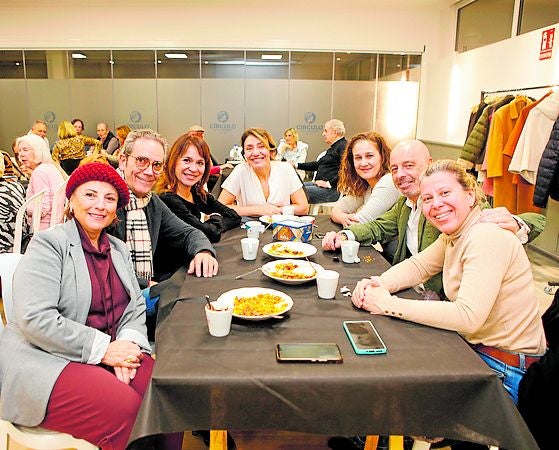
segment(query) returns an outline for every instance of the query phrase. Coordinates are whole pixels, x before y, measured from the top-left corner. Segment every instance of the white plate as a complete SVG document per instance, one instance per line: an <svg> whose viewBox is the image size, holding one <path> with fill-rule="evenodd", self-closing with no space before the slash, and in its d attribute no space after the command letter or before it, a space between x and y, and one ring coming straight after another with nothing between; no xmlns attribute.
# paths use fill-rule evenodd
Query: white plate
<svg viewBox="0 0 559 450"><path fill-rule="evenodd" d="M311 244L301 242L285 241L277 241L266 245L262 248L263 252L273 257L285 259L305 258L314 255L318 250ZM298 254L294 254L291 252L299 252Z"/></svg>
<svg viewBox="0 0 559 450"><path fill-rule="evenodd" d="M292 259L283 259L270 262L263 265L261 270L263 274L274 280L287 284L302 284L316 279L317 271L325 270L318 264L308 261L304 261ZM292 264L296 267L291 271L295 274L301 274L307 276L304 278L287 278L273 275L273 273L282 267L280 266L286 264Z"/></svg>
<svg viewBox="0 0 559 450"><path fill-rule="evenodd" d="M233 313L233 317L254 321L259 321L268 319L274 316L283 314L291 309L293 305L293 301L291 297L284 293L273 289L257 287L247 287L230 290L220 295L216 301L217 304L222 306L233 307L235 297L252 297L261 294L270 294L280 296L286 304L285 307L273 314L257 316L246 316Z"/></svg>
<svg viewBox="0 0 559 450"><path fill-rule="evenodd" d="M260 221L267 224L271 224L275 222L279 222L288 218L296 217L294 216L287 216L279 214L275 214L277 215L266 215L259 217Z"/></svg>

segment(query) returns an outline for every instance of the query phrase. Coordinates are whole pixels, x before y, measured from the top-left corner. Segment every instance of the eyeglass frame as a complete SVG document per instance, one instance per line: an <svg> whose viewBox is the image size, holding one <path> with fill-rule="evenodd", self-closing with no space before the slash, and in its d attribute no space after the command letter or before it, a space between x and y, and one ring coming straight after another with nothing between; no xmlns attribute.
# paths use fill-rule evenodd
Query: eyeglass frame
<svg viewBox="0 0 559 450"><path fill-rule="evenodd" d="M131 154L127 154L126 157L130 157L134 158L135 162L135 165L137 169L143 171L147 169L147 168L151 166L152 168L153 173L158 175L162 173L164 171L165 163L162 161L155 161L157 160L152 161L152 160L145 156L135 156ZM141 167L139 163L139 160L144 160L148 162L148 164L144 166L146 167ZM161 168L158 170L156 169L155 164L159 164Z"/></svg>

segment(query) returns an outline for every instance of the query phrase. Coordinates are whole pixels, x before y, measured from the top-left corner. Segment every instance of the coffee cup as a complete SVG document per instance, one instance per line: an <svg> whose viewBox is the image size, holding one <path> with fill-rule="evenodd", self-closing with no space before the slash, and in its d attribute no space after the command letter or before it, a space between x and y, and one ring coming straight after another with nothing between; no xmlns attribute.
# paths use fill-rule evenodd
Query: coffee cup
<svg viewBox="0 0 559 450"><path fill-rule="evenodd" d="M360 262L358 255L359 246L360 246L359 242L346 240L341 242L342 260L345 263L356 263Z"/></svg>
<svg viewBox="0 0 559 450"><path fill-rule="evenodd" d="M219 305L215 302L211 302L211 304L214 309L210 309L209 305L205 305L205 310L209 333L215 337L223 337L229 334L231 327L233 308L229 306Z"/></svg>
<svg viewBox="0 0 559 450"><path fill-rule="evenodd" d="M339 277L339 273L335 271L331 270L322 270L317 272L316 278L318 294L318 297L324 299L332 299L335 297L337 289Z"/></svg>
<svg viewBox="0 0 559 450"><path fill-rule="evenodd" d="M261 222L257 221L250 221L245 223L245 227L247 231L247 238L252 238L259 239L260 235L264 231L265 227L264 226Z"/></svg>
<svg viewBox="0 0 559 450"><path fill-rule="evenodd" d="M258 252L259 240L255 238L242 238L241 241L241 246L243 259L248 260L255 260Z"/></svg>

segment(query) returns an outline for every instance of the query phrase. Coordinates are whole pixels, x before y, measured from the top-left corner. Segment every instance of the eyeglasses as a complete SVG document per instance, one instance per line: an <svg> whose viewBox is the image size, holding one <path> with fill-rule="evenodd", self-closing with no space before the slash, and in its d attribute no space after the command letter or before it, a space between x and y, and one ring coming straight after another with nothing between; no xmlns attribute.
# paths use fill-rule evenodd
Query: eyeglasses
<svg viewBox="0 0 559 450"><path fill-rule="evenodd" d="M145 170L151 165L154 174L159 174L163 171L164 167L164 162L160 161L151 161L148 157L142 156L127 155L127 157L131 157L134 158L137 169L141 170Z"/></svg>

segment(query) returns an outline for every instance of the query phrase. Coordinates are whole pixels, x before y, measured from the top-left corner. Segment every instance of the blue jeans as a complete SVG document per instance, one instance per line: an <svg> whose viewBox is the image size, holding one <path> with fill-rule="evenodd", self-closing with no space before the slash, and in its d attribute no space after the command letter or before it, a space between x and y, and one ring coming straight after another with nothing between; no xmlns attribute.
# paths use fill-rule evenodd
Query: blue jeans
<svg viewBox="0 0 559 450"><path fill-rule="evenodd" d="M518 403L518 390L519 384L526 370L525 368L519 368L508 365L497 359L476 350L476 352L484 361L497 375L503 384L505 389L509 393L516 406ZM525 354L519 353L521 360L524 355Z"/></svg>
<svg viewBox="0 0 559 450"><path fill-rule="evenodd" d="M304 185L308 195L310 204L325 203L337 201L340 195L340 193L334 188L323 188L316 185L312 182L305 182Z"/></svg>

